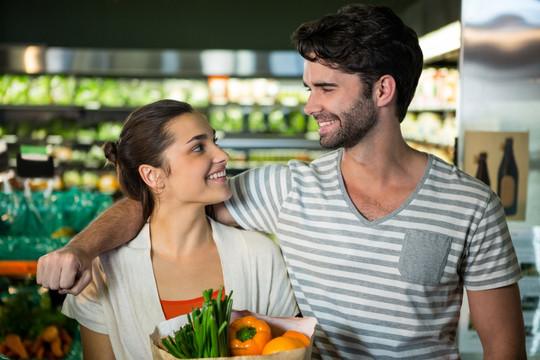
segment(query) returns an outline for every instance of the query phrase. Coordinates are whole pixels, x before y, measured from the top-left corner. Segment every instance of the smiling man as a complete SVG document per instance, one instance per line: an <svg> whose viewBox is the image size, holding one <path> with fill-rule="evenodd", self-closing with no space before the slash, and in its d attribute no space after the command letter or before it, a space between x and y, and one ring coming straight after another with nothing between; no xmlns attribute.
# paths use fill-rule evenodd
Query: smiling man
<svg viewBox="0 0 540 360"><path fill-rule="evenodd" d="M293 35L293 41L305 61L303 81L311 93L304 111L317 119L322 146L333 150L310 163L291 161L286 165L272 165L251 170L231 179L232 199L216 208L218 221L275 234L281 247L298 304L304 316L314 316L319 320L313 351L313 359L436 359L460 359L455 337L465 288L472 318L483 345L485 359L525 359L525 338L518 285L521 273L500 201L489 187L438 158L411 148L402 137L400 126L415 91L423 63L417 35L388 8L353 4L319 20L301 25ZM74 282L78 274L85 274L88 260L104 249L128 240L128 234L115 232L112 219L139 212L137 204L123 202L114 206L66 247L40 260L37 279L52 288L66 288L75 294L85 285L85 281Z"/></svg>

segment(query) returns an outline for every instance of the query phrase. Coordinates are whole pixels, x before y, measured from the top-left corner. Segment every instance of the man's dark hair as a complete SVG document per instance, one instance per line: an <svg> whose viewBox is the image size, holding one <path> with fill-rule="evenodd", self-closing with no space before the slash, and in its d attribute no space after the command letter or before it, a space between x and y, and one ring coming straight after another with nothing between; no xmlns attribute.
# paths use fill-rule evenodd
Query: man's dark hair
<svg viewBox="0 0 540 360"><path fill-rule="evenodd" d="M385 6L374 6L358 4L351 4L342 8L335 14L329 14L318 20L303 24L292 34L292 40L302 57L309 61L317 61L346 73L358 74L362 82L366 85L367 95L371 95L373 84L384 75L390 75L396 80L397 94L397 115L400 122L404 119L411 101L414 95L423 66L423 55L419 45L418 38L414 30L404 24L402 20L389 8Z"/></svg>

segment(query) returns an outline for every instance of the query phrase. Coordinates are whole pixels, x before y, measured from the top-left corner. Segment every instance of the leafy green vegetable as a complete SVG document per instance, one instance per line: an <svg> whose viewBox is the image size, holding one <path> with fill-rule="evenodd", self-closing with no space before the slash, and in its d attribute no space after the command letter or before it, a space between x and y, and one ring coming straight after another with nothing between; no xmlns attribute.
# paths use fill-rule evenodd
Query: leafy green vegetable
<svg viewBox="0 0 540 360"><path fill-rule="evenodd" d="M214 290L210 289L203 291L204 302L201 309L197 307L187 314L188 320L188 324L182 327L174 333L174 337L170 336L162 339L162 343L170 354L180 359L225 357L229 356L229 334L228 329L232 308L232 290L228 296L223 296L223 286L220 286L217 299L211 299Z"/></svg>

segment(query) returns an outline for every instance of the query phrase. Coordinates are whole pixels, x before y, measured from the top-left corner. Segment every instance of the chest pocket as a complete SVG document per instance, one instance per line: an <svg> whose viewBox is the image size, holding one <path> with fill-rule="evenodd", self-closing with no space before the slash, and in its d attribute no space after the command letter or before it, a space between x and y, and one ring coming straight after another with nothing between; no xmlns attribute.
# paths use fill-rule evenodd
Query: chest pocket
<svg viewBox="0 0 540 360"><path fill-rule="evenodd" d="M439 284L446 265L452 242L452 237L424 231L410 230L405 233L403 245L398 265L398 269L404 281L424 285L435 286Z"/></svg>

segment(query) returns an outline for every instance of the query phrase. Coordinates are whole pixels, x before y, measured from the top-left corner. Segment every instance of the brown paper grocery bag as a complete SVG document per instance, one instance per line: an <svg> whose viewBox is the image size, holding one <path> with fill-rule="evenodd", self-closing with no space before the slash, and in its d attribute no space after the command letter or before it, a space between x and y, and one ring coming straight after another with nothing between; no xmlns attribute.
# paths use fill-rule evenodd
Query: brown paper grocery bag
<svg viewBox="0 0 540 360"><path fill-rule="evenodd" d="M246 310L239 311L237 310L232 310L231 317L231 322L237 318L251 315L267 322L271 329L273 337L280 336L285 332L291 330L299 331L307 336L311 339L309 347L281 352L268 355L250 356L234 356L226 358L213 358L218 359L261 360L309 360L311 355L314 333L317 322L316 318L310 317L301 318L295 317L278 317L268 316L250 312ZM153 360L174 360L177 359L158 345L161 338L171 335L182 326L188 322L186 315L168 320L157 325L150 337Z"/></svg>

